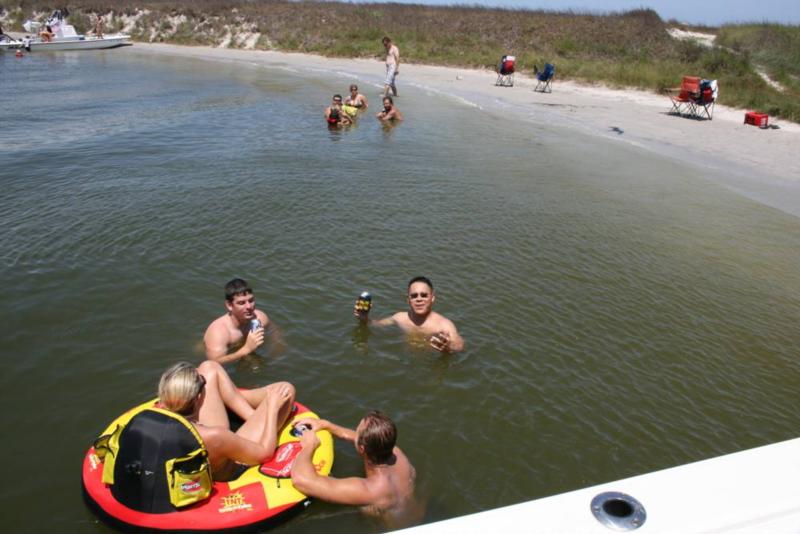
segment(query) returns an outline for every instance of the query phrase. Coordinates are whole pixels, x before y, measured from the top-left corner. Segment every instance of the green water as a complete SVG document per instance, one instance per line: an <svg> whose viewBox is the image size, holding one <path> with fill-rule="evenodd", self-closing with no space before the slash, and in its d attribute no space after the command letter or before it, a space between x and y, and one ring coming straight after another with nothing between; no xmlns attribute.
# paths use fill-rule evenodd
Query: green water
<svg viewBox="0 0 800 534"><path fill-rule="evenodd" d="M267 350L230 369L244 387L283 379L295 383L299 399L327 418L351 426L370 408L380 408L397 420L401 446L416 465L428 522L504 505L794 437L800 424L795 405L800 363L800 220L722 189L697 169L607 141L502 118L408 87L398 102L408 120L386 132L370 117L348 132L328 132L321 111L334 91L343 91L350 78L145 56L128 49L107 52L28 56L22 61L0 54L3 90L0 96L0 275L2 279L2 421L6 480L0 492L7 531L106 532L80 500L80 465L91 439L123 410L153 395L161 372L176 360L200 361L199 343L207 323L223 312L222 285L236 275L253 284L259 304L285 333L286 351ZM468 350L450 357L409 346L397 331L358 332L351 314L354 298L365 288L374 294L376 317L403 309L405 282L419 273L434 279L438 310L457 323ZM377 528L354 510L317 502L278 531L370 532ZM362 473L352 446L339 444L333 474L340 477Z"/></svg>

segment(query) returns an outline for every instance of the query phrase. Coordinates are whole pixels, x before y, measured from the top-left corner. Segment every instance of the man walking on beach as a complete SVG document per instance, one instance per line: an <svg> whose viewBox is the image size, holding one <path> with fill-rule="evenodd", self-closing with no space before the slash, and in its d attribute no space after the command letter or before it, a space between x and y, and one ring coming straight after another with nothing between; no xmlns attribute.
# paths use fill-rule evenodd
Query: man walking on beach
<svg viewBox="0 0 800 534"><path fill-rule="evenodd" d="M399 67L400 61L399 54L399 50L397 46L393 44L392 40L388 36L383 38L382 42L387 52L386 61L386 76L383 97L388 96L390 88L393 95L397 96L397 91L395 81L396 77L399 73Z"/></svg>
<svg viewBox="0 0 800 534"><path fill-rule="evenodd" d="M360 506L364 513L381 519L389 529L408 527L421 521L424 510L414 496L416 471L405 455L395 444L397 436L396 426L385 414L373 410L360 421L355 431L321 419L303 419L294 423L295 428L305 429L300 438L302 449L295 460L291 474L294 487L305 495L333 503ZM366 478L352 477L342 479L320 476L313 465L313 455L320 442L315 433L320 430L328 430L337 438L352 442L363 460Z"/></svg>
<svg viewBox="0 0 800 534"><path fill-rule="evenodd" d="M273 342L280 343L278 332L266 314L262 311L255 308L255 298L252 290L246 281L236 278L225 284L225 305L227 313L216 319L208 326L204 336L205 351L207 359L223 364L236 361L253 352L264 343L265 330L269 328L273 335ZM253 324L252 320L257 320L259 324Z"/></svg>
<svg viewBox="0 0 800 534"><path fill-rule="evenodd" d="M442 315L432 311L432 306L435 301L435 296L432 283L427 277L419 276L412 279L408 284L408 298L409 310L396 313L389 317L372 321L368 317L369 311L360 310L357 302L354 308L354 314L362 323L383 326L398 325L406 334L424 336L429 345L440 352L455 352L463 350L464 343L453 322Z"/></svg>

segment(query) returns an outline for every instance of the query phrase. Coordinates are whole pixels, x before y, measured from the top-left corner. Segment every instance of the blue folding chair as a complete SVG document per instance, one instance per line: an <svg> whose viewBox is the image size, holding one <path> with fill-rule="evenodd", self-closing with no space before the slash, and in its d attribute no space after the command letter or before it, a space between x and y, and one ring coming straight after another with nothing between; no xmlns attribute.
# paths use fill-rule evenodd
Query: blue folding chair
<svg viewBox="0 0 800 534"><path fill-rule="evenodd" d="M552 93L551 84L554 77L555 69L554 64L546 63L543 71L538 71L538 67L534 66L534 74L537 80L537 84L534 90L545 93Z"/></svg>

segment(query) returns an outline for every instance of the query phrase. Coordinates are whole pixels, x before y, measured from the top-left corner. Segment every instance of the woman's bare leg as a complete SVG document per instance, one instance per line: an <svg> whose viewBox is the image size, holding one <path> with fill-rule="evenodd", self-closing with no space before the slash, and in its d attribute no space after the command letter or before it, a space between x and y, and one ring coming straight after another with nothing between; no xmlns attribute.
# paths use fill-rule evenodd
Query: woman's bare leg
<svg viewBox="0 0 800 534"><path fill-rule="evenodd" d="M246 390L237 390L243 396L254 409L266 398L269 393L283 384L289 384L291 387L291 396L289 401L286 405L287 410L282 409L279 413L278 422L278 426L280 429L288 417L295 402L295 390L293 386L287 382L279 382L258 388Z"/></svg>
<svg viewBox="0 0 800 534"><path fill-rule="evenodd" d="M250 419L254 410L245 397L241 395L223 367L216 362L206 360L198 367L198 371L206 380L205 397L199 413L199 422L211 426L223 426L228 429L230 425L226 408L231 410L244 420Z"/></svg>
<svg viewBox="0 0 800 534"><path fill-rule="evenodd" d="M266 448L273 451L276 447L278 430L286 418L293 403L294 395L294 387L286 381L268 386L268 393L266 397L256 409L251 417L237 430L236 434L247 439L259 442Z"/></svg>
<svg viewBox="0 0 800 534"><path fill-rule="evenodd" d="M268 394L278 394L280 398L279 392L284 386L288 386L289 390L289 397L280 406L278 412L278 417L277 421L278 429L281 429L291 415L296 398L296 391L293 385L288 382L278 382L266 386Z"/></svg>
<svg viewBox="0 0 800 534"><path fill-rule="evenodd" d="M267 395L267 391L269 386L264 386L259 388L239 390L239 392L248 402L253 409L257 408L260 403L265 399Z"/></svg>

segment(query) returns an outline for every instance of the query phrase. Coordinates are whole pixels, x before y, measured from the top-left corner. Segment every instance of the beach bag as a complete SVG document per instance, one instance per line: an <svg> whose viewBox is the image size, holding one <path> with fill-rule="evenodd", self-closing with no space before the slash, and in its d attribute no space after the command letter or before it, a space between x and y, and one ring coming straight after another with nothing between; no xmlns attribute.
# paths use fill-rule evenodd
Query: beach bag
<svg viewBox="0 0 800 534"><path fill-rule="evenodd" d="M103 463L102 483L106 484L114 484L114 469L116 457L119 449L119 438L123 429L123 425L117 425L111 433L100 436L94 441L93 446L95 453Z"/></svg>
<svg viewBox="0 0 800 534"><path fill-rule="evenodd" d="M168 460L165 464L168 482L170 501L175 508L181 508L205 499L210 495L213 483L210 471L210 464L208 460L207 453L204 448L200 448L185 456Z"/></svg>

